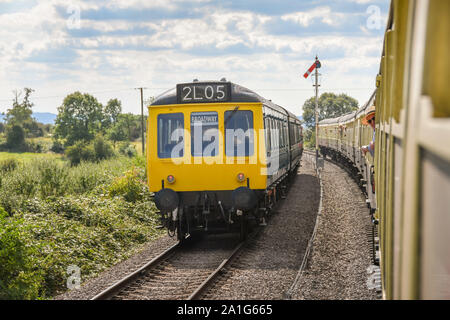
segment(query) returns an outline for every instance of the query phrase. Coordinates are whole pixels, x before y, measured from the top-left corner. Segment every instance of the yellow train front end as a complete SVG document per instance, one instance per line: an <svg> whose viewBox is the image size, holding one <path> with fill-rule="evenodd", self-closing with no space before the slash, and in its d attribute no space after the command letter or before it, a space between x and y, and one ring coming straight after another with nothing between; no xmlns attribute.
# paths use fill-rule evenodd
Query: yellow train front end
<svg viewBox="0 0 450 320"><path fill-rule="evenodd" d="M162 225L181 241L196 231L218 232L239 229L242 237L246 237L249 221L264 221L272 206L286 189L287 178L295 173L299 165L302 152L302 141L300 121L292 114L244 87L228 82L195 82L182 84L158 97L149 108L147 140L148 182L150 190L155 193L154 197L155 203L160 212Z"/></svg>
<svg viewBox="0 0 450 320"><path fill-rule="evenodd" d="M264 128L261 103L213 103L209 104L190 104L149 106L148 131L148 162L148 183L152 192L157 192L165 187L170 188L176 192L211 191L230 191L250 185L252 189L266 189L267 183L267 176L262 173L266 167L264 144L259 143L259 134ZM226 152L226 128L225 119L234 112L237 117L242 115L250 124L239 129L253 130L253 142L249 151L244 155L235 155ZM195 144L191 143L194 139L196 127L201 123L203 124L203 130L217 130L218 134L208 141L202 141L202 150L195 150ZM169 127L171 121L176 122L177 129L183 129L183 136L176 134L178 139L183 141L178 150L171 148L172 142L169 136L175 132ZM164 151L168 148L175 153L169 155ZM202 122L195 122L201 118Z"/></svg>

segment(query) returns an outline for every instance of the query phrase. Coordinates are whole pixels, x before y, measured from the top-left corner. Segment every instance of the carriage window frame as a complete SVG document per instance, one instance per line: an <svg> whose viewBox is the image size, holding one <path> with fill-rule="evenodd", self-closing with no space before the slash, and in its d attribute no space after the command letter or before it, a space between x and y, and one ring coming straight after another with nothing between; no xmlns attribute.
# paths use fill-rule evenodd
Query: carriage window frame
<svg viewBox="0 0 450 320"><path fill-rule="evenodd" d="M162 159L166 159L183 158L185 153L185 137L184 130L185 126L184 119L184 113L161 113L163 114L158 114L157 119L157 150L158 158ZM175 156L177 157L172 157L172 153L173 149L178 143L172 143L176 145L173 146L171 151L169 152L162 151L161 146L162 139L166 140L165 142L169 142L170 137L176 129L182 129L183 131L181 138L183 142L183 147L181 150L181 155ZM168 130L172 132L165 137L160 136L164 133L163 130L164 123L161 124L160 120L166 121L173 120L177 120L179 124L181 122L182 126L178 127L173 130ZM164 124L166 125L171 125L168 123ZM169 143L165 143L166 146Z"/></svg>
<svg viewBox="0 0 450 320"><path fill-rule="evenodd" d="M255 155L255 148L254 125L254 116L253 111L249 110L227 110L224 112L224 124L225 144L224 142L225 150L225 155L228 157L249 157ZM246 118L249 120L247 131L249 129L250 133L248 149L246 145L244 146L245 154L241 155L236 154L235 149L230 155L230 150L228 150L227 145L227 129L232 129L228 127L231 120L235 120L237 116L244 114L244 113L250 116ZM243 129L242 127L237 129ZM235 129L237 128L232 128Z"/></svg>

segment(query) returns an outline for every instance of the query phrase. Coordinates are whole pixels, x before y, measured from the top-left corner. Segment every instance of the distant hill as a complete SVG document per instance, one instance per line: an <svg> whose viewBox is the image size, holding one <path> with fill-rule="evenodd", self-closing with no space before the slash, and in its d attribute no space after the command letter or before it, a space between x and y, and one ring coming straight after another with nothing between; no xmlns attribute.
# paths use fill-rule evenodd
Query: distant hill
<svg viewBox="0 0 450 320"><path fill-rule="evenodd" d="M52 113L45 113L37 112L32 114L32 116L37 120L35 121L45 124L54 124L57 115ZM3 122L4 122L5 116L4 117L1 113L0 116L0 121Z"/></svg>

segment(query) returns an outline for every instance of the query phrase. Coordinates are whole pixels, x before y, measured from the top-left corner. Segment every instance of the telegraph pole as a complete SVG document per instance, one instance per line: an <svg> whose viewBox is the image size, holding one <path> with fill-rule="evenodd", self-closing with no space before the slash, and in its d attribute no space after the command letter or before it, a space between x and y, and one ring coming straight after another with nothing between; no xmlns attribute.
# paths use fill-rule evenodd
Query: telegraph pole
<svg viewBox="0 0 450 320"><path fill-rule="evenodd" d="M315 70L315 84L313 85L315 88L315 140L316 158L316 162L319 156L318 137L318 118L319 120L318 111L318 96L319 86L318 79L319 75L318 71L318 67L316 67ZM319 61L317 55L316 57L316 66L318 62Z"/></svg>
<svg viewBox="0 0 450 320"><path fill-rule="evenodd" d="M143 98L143 87L139 87L141 88L136 88L134 89L140 90L141 102L141 128L142 150L142 154L145 155L145 144L144 125L144 115Z"/></svg>

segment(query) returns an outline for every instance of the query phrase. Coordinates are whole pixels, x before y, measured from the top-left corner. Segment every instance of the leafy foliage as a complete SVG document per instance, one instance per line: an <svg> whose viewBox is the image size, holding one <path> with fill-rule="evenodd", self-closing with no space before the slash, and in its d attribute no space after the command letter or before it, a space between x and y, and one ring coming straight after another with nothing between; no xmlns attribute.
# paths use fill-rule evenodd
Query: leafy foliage
<svg viewBox="0 0 450 320"><path fill-rule="evenodd" d="M133 167L138 161L125 157L119 157L97 163L82 162L76 168L57 160L43 159L31 162L17 163L14 170L8 170L1 173L0 196L0 277L0 299L25 299L48 298L66 290L67 266L76 265L81 268L82 281L89 279L105 269L129 256L144 243L160 235L161 231L156 230L157 218L155 207L147 187L142 180L145 179L143 167Z"/></svg>
<svg viewBox="0 0 450 320"><path fill-rule="evenodd" d="M35 251L27 244L24 234L27 230L27 226L24 226L23 220L10 218L4 209L0 206L0 295L0 299L34 299L38 297L39 293L39 284L42 280L42 271L34 265L31 257Z"/></svg>
<svg viewBox="0 0 450 320"><path fill-rule="evenodd" d="M96 133L102 129L102 124L104 120L103 108L96 98L88 94L82 94L78 91L67 96L64 100L62 105L58 109L58 115L55 122L55 137L61 139L65 139L65 146L72 146L78 141L89 141L93 139Z"/></svg>
<svg viewBox="0 0 450 320"><path fill-rule="evenodd" d="M25 145L25 132L24 130L21 126L17 125L13 125L10 127L8 127L7 132L7 146L12 150L18 150L24 147Z"/></svg>
<svg viewBox="0 0 450 320"><path fill-rule="evenodd" d="M117 99L110 99L104 109L104 110L106 121L112 123L112 124L116 124L119 116L121 114L122 110L121 102Z"/></svg>
<svg viewBox="0 0 450 320"><path fill-rule="evenodd" d="M94 151L92 146L87 143L83 141L78 141L73 145L69 147L66 148L66 152L65 153L69 160L72 166L73 165L77 165L81 163L81 161L93 161L94 159Z"/></svg>
<svg viewBox="0 0 450 320"><path fill-rule="evenodd" d="M29 98L31 94L34 90L29 88L25 88L25 95L22 103L19 103L18 98L20 95L20 93L16 92L16 97L13 103L12 108L7 110L6 115L6 121L8 125L12 126L16 125L23 126L28 123L32 123L32 111L33 103L31 103Z"/></svg>
<svg viewBox="0 0 450 320"><path fill-rule="evenodd" d="M97 135L93 142L89 143L83 141L79 141L74 144L66 149L66 155L70 161L71 165L77 165L81 163L81 161L99 161L110 158L114 155L114 151L112 147L109 142L104 139L102 135Z"/></svg>
<svg viewBox="0 0 450 320"><path fill-rule="evenodd" d="M127 142L121 142L119 146L119 153L123 155L125 155L129 157L135 157L137 154L137 152L134 146L134 145L131 144Z"/></svg>
<svg viewBox="0 0 450 320"><path fill-rule="evenodd" d="M140 174L137 168L133 167L132 169L126 172L124 176L116 178L111 184L108 189L109 195L113 197L118 196L118 195L123 196L126 201L131 202L135 202L143 199L145 195L147 186L146 188L145 182L141 180L139 176L144 174Z"/></svg>
<svg viewBox="0 0 450 320"><path fill-rule="evenodd" d="M104 139L105 138L101 135L97 135L94 140L93 143L94 155L94 159L97 161L111 158L114 154L113 148L112 147L108 141Z"/></svg>

